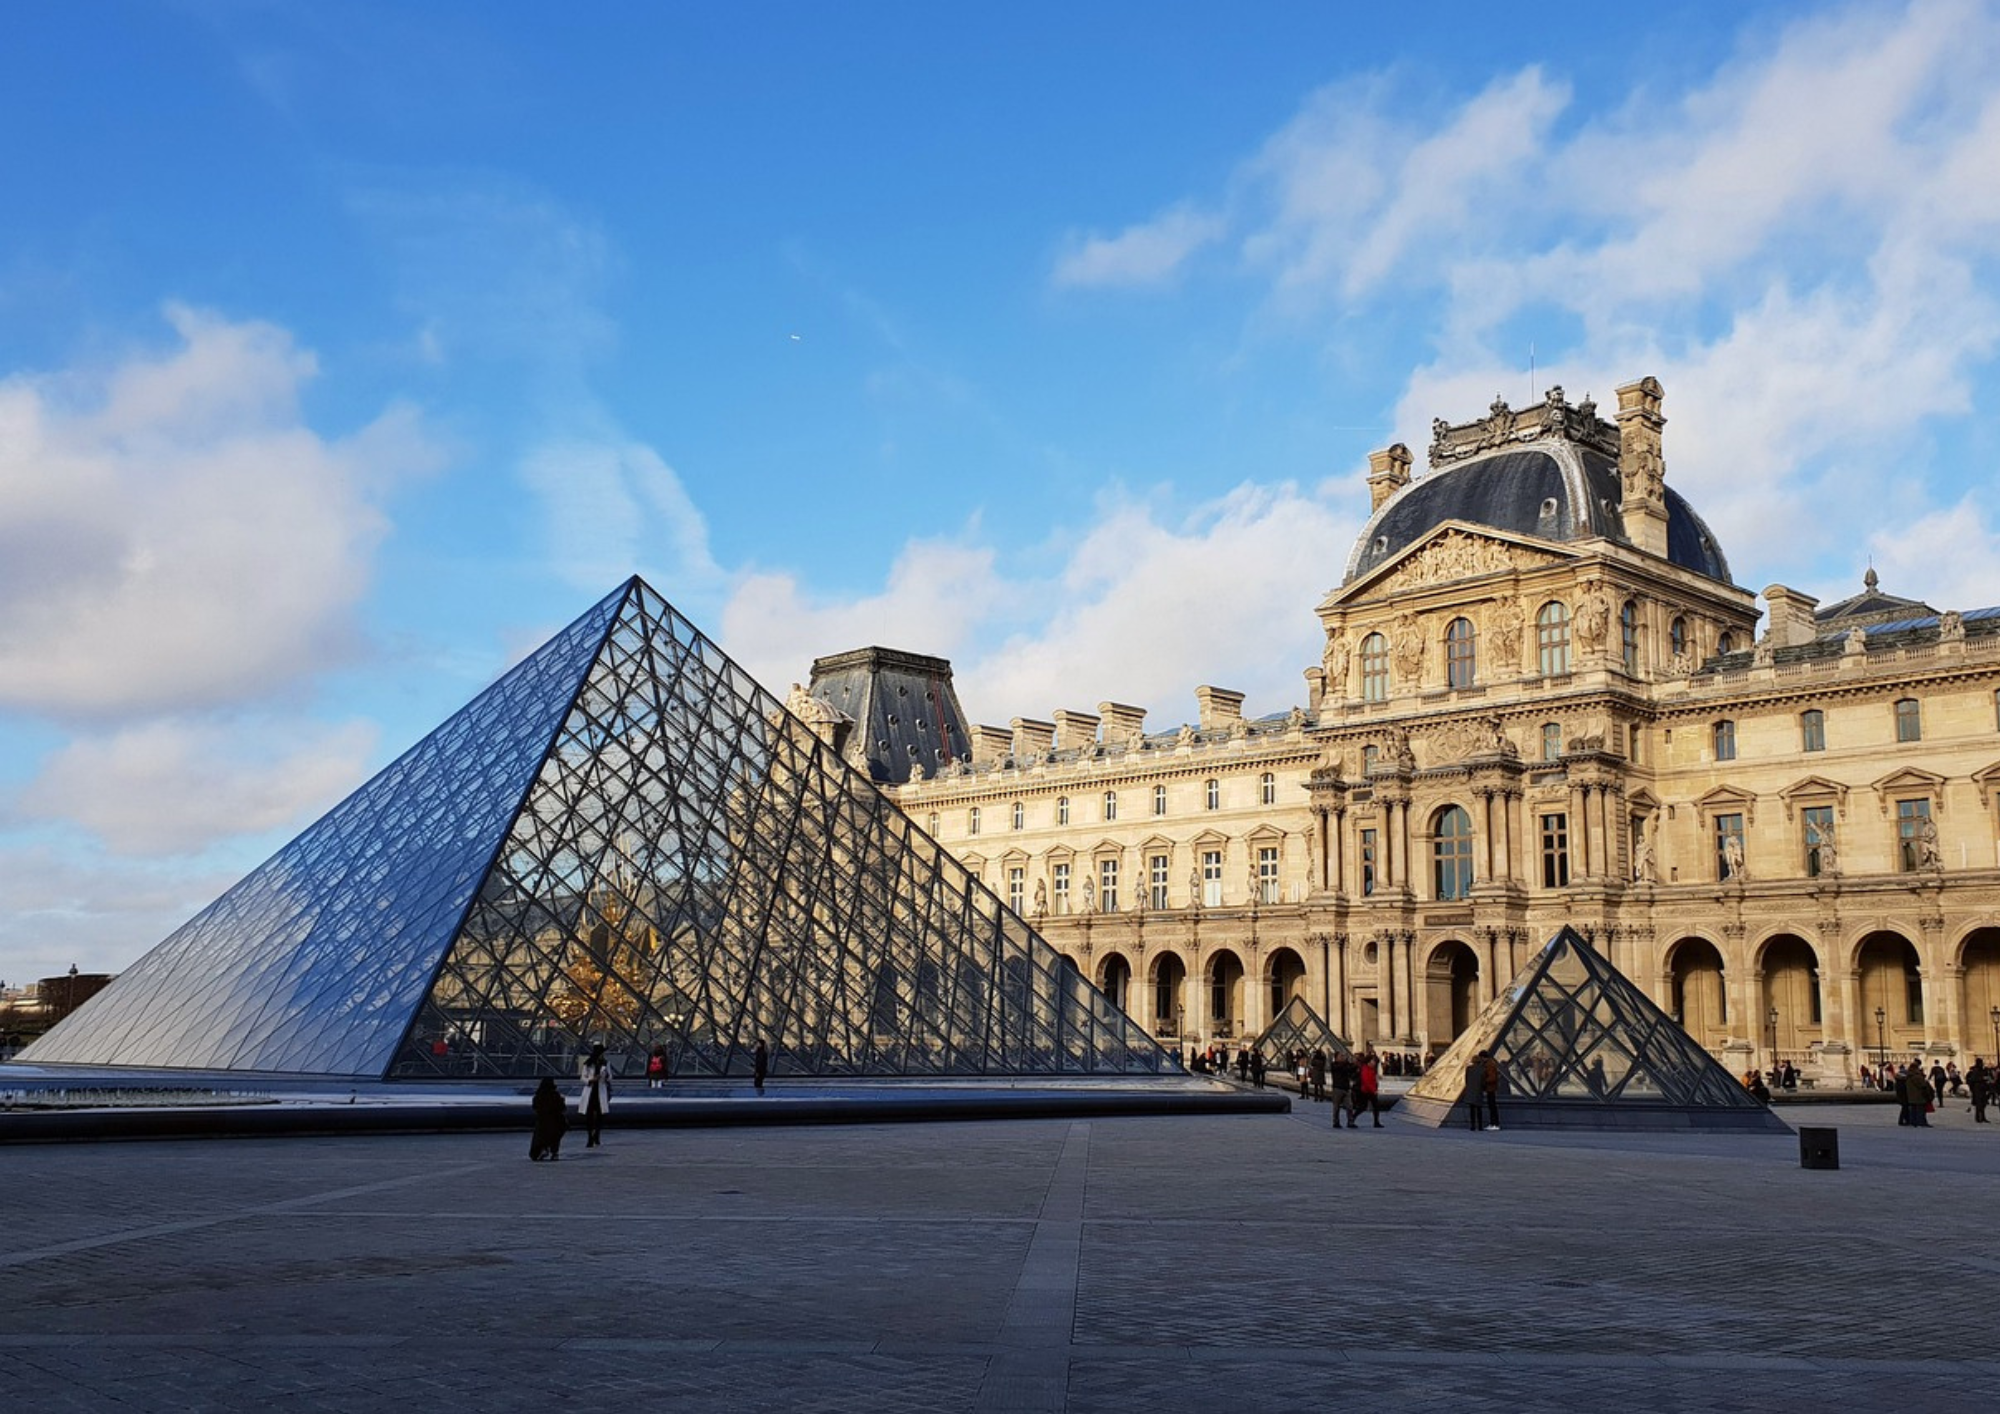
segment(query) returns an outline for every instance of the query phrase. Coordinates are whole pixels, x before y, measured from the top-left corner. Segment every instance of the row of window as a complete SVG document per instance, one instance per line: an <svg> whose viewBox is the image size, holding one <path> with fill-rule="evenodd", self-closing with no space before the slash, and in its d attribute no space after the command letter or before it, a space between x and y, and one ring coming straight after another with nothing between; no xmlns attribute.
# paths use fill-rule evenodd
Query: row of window
<svg viewBox="0 0 2000 1414"><path fill-rule="evenodd" d="M1921 702L1915 698L1902 698L1893 704L1895 740L1900 743L1919 742L1923 737ZM1801 750L1809 753L1826 751L1825 715L1820 709L1810 709L1799 714ZM1713 738L1714 760L1723 761L1737 759L1736 723L1730 719L1714 723ZM2000 723L2000 694L1996 694L1996 723Z"/></svg>
<svg viewBox="0 0 2000 1414"><path fill-rule="evenodd" d="M1566 604L1552 600L1541 607L1535 617L1538 673L1545 677L1568 675L1571 669L1571 616ZM1469 618L1457 617L1447 623L1444 639L1448 687L1471 688L1477 680L1477 630ZM1358 647L1362 696L1366 702L1387 701L1390 688L1390 644L1386 635L1376 631L1366 636ZM1639 671L1640 643L1637 601L1627 600L1619 612L1621 662L1626 672L1635 676ZM1669 651L1678 659L1688 653L1688 625L1684 616L1674 616L1669 627ZM1733 636L1725 631L1718 640L1717 651L1725 654L1734 650ZM1503 672L1511 675L1516 665L1502 664Z"/></svg>
<svg viewBox="0 0 2000 1414"><path fill-rule="evenodd" d="M1095 879L1066 860L1049 865L1049 911L1059 915L1082 911L1119 912L1121 905L1121 860L1114 858L1097 859ZM1138 883L1146 907L1162 911L1169 907L1170 855L1156 852L1145 858ZM1203 907L1220 907L1223 903L1223 851L1217 849L1201 851L1190 892L1198 892ZM1259 903L1279 903L1279 849L1275 846L1259 846L1256 852L1254 889ZM1027 872L1025 866L1008 866L1005 881L1007 900L1016 913L1027 913ZM1074 896L1073 885L1086 893L1081 902Z"/></svg>
<svg viewBox="0 0 2000 1414"><path fill-rule="evenodd" d="M1264 772L1258 778L1258 804L1265 806L1277 805L1277 781L1274 773ZM1100 798L1101 820L1109 822L1119 819L1119 792L1107 789ZM1221 781L1209 778L1204 784L1204 809L1214 811L1221 809ZM1152 816L1161 817L1168 815L1168 787L1162 783L1152 787ZM1055 801L1055 826L1066 826L1071 823L1072 803L1070 797L1062 796ZM965 832L971 836L981 834L983 819L982 807L968 807ZM1026 802L1014 801L1009 808L1010 828L1017 831L1025 828ZM942 818L938 812L931 812L926 826L933 837L939 833Z"/></svg>

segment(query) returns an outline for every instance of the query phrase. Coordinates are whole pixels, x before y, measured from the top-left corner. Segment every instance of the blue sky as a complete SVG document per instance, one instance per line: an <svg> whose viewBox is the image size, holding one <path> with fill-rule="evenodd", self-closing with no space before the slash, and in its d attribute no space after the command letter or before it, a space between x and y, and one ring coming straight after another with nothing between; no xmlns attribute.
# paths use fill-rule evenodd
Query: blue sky
<svg viewBox="0 0 2000 1414"><path fill-rule="evenodd" d="M976 721L1127 700L1164 727L1191 717L1198 682L1244 689L1255 713L1299 703L1319 646L1311 606L1337 580L1366 507L1365 454L1561 382L1574 399L1650 373L1666 383L1668 475L1716 528L1740 583L1842 597L1872 561L1889 589L1962 609L2000 602L1993 487L2000 257L2000 5L1970 0L1827 4L1492 5L847 5L106 3L0 6L0 979L121 967L627 574L641 572L780 694L819 655L873 642L948 655Z"/></svg>

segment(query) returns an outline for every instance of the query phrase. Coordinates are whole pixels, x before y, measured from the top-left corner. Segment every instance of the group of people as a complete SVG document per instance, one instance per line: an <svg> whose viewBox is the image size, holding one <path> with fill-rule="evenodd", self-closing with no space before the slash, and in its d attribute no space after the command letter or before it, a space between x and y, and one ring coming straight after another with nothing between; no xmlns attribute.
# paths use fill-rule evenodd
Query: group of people
<svg viewBox="0 0 2000 1414"><path fill-rule="evenodd" d="M1975 1057L1970 1067L1961 1076L1954 1062L1945 1066L1934 1061L1927 1073L1920 1061L1898 1066L1884 1065L1877 1080L1884 1090L1893 1090L1899 1106L1898 1125L1929 1128L1929 1116L1947 1095L1966 1097L1976 1123L1989 1123L1985 1112L1993 1100L1993 1073L1981 1057Z"/></svg>
<svg viewBox="0 0 2000 1414"><path fill-rule="evenodd" d="M1264 1087L1271 1062L1257 1047L1239 1046L1232 1054L1226 1045L1210 1044L1194 1050L1188 1060L1189 1071L1198 1074L1224 1074L1233 1068L1240 1081ZM1427 1063L1414 1055L1392 1051L1377 1053L1371 1045L1366 1052L1375 1059L1378 1076L1415 1077L1424 1073ZM1288 1062L1296 1076L1304 1050L1296 1049L1282 1059ZM1433 1054L1428 1061L1436 1061Z"/></svg>
<svg viewBox="0 0 2000 1414"><path fill-rule="evenodd" d="M579 1064L580 1091L575 1103L586 1130L586 1147L601 1146L603 1121L612 1101L612 1071L604 1043L596 1043ZM532 1098L533 1126L529 1156L534 1161L558 1161L562 1140L569 1127L569 1103L553 1077L543 1077ZM759 1039L752 1054L753 1081L756 1092L762 1095L769 1072L770 1054L766 1041ZM664 1050L656 1046L647 1061L646 1072L650 1088L662 1088L667 1077L668 1067Z"/></svg>

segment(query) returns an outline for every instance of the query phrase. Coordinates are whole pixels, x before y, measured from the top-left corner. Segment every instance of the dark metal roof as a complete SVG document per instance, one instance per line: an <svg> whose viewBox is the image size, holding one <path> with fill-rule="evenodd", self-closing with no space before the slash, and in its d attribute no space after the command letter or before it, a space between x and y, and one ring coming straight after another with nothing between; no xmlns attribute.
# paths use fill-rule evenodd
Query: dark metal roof
<svg viewBox="0 0 2000 1414"><path fill-rule="evenodd" d="M1601 537L1628 544L1620 514L1621 488L1616 462L1595 450L1550 442L1502 450L1445 466L1408 484L1388 501L1365 527L1350 559L1347 582L1367 574L1430 534L1437 526L1455 520L1547 541L1566 542ZM1713 534L1676 490L1666 487L1668 560L1723 583L1732 583L1726 559Z"/></svg>
<svg viewBox="0 0 2000 1414"><path fill-rule="evenodd" d="M926 777L935 777L949 762L969 760L972 744L964 714L954 691L950 661L945 659L872 646L814 660L809 693L832 706L854 722L849 733L860 733L858 744L851 734L842 744L843 755L865 769L874 781L902 784L911 778L913 765L921 761Z"/></svg>
<svg viewBox="0 0 2000 1414"><path fill-rule="evenodd" d="M1928 620L1934 622L1937 610L1921 601L1889 594L1879 589L1879 578L1872 566L1864 575L1864 591L1859 594L1815 610L1815 620L1824 627L1867 627L1871 633Z"/></svg>

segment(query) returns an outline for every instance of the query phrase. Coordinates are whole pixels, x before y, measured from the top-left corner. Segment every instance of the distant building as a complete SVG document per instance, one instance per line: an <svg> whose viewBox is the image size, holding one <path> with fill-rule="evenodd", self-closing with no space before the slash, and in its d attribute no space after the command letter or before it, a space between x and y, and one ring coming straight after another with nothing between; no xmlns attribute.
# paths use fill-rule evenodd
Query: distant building
<svg viewBox="0 0 2000 1414"><path fill-rule="evenodd" d="M929 760L925 777L879 773L903 808L1155 1035L1197 1044L1252 1036L1298 995L1352 1040L1420 1054L1442 1049L1544 940L1571 923L1734 1070L1788 1057L1810 1076L1843 1079L1879 1053L1970 1057L2000 1040L2000 608L1951 613L1884 593L1871 570L1863 593L1832 605L1772 584L1760 609L1693 508L1665 481L1663 389L1650 377L1620 388L1613 421L1553 388L1540 405L1434 427L1424 476L1401 444L1371 456L1372 515L1318 614L1326 644L1299 707L1246 719L1241 693L1200 686L1197 722L1149 733L1144 709L1115 703L964 730L965 748L855 715L842 749L855 762ZM817 663L810 695L842 711L870 670L851 653ZM876 695L898 660L926 663L928 722L960 721L947 663L879 654Z"/></svg>

